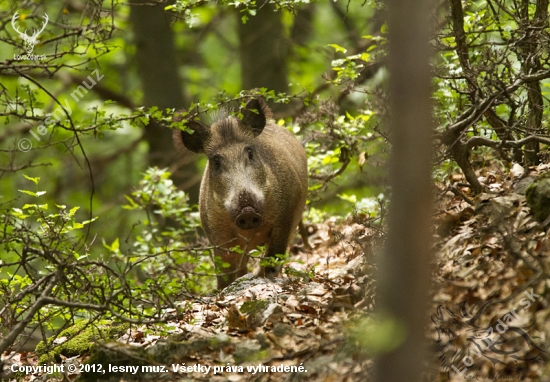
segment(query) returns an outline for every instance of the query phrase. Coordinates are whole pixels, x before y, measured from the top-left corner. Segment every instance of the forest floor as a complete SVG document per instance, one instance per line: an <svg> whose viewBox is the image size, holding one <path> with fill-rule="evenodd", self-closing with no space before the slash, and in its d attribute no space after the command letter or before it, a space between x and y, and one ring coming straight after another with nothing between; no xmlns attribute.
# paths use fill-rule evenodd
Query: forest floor
<svg viewBox="0 0 550 382"><path fill-rule="evenodd" d="M219 294L180 302L187 313L179 321L170 323L161 330L157 327L136 326L123 330L109 341L95 343L91 352L70 356L59 354L61 362L78 370L86 363L95 367L83 373L65 371L64 376L41 374L12 375L12 380L80 380L258 381L369 381L372 371L371 351L387 341L387 331L373 329L371 313L374 307L375 284L373 280L376 256L380 250L384 234L364 217L356 215L345 221L332 220L309 226L311 250L299 244L292 248L292 272L282 279L271 281L249 275L243 277ZM495 167L479 174L488 192L471 198L467 188L460 185L461 178L451 179L454 183L439 186L434 237L433 284L429 306L430 324L428 329L429 353L427 381L498 380L550 381L549 347L550 339L550 295L549 264L550 242L548 230L535 221L525 201L525 173L517 168L510 172ZM34 352L3 354L12 364L36 366L39 360ZM532 178L548 170L547 166L530 169Z"/></svg>

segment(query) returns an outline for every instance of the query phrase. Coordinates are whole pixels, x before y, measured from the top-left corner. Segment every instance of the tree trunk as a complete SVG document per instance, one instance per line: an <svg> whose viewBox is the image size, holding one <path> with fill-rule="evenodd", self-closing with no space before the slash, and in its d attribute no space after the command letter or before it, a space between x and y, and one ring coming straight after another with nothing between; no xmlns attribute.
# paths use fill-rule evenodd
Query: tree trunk
<svg viewBox="0 0 550 382"><path fill-rule="evenodd" d="M143 105L148 107L155 106L162 110L166 108L182 108L185 103L180 79L178 75L178 65L169 15L164 12L164 5L160 4L153 6L145 0L132 0L130 19L132 23L136 48L136 61L143 92ZM193 156L181 170L174 164L178 161L173 148L172 131L152 123L145 128L144 139L149 143L149 165L164 168L176 168L172 177L175 183L189 193L191 201L195 204L198 200L199 184L200 179Z"/></svg>
<svg viewBox="0 0 550 382"><path fill-rule="evenodd" d="M526 32L526 37L519 44L519 54L522 58L521 64L523 74L529 74L541 70L542 66L541 63L541 42L543 39L540 32L535 28L529 28ZM527 135L537 135L543 132L542 124L543 112L543 99L540 82L536 81L526 84L528 99L529 112L527 119ZM548 26L548 12L549 0L537 0L533 23L534 25L542 30ZM540 161L539 154L540 148L538 142L530 142L525 147L524 161L526 165L538 165ZM526 25L529 24L529 10L530 2L526 0L522 0L521 17Z"/></svg>
<svg viewBox="0 0 550 382"><path fill-rule="evenodd" d="M250 16L245 24L241 23L242 12L238 12L238 33L240 44L239 48L241 68L242 85L243 89L251 89L264 87L275 92L288 92L288 77L286 60L288 49L287 38L284 34L281 11L276 12L273 4L265 4L254 16ZM270 104L274 112L282 111L286 105L278 104Z"/></svg>
<svg viewBox="0 0 550 382"><path fill-rule="evenodd" d="M432 149L431 145L432 125L431 111L430 70L429 64L430 12L429 0L388 0L389 58L389 81L392 139L392 153L390 165L390 179L392 190L390 209L389 230L384 253L380 260L378 279L379 290L377 307L381 317L393 320L404 329L405 337L394 349L380 355L376 362L375 380L380 382L397 381L420 381L425 357L425 329L428 323L427 302L430 275L429 268L431 234L432 194L431 169Z"/></svg>
<svg viewBox="0 0 550 382"><path fill-rule="evenodd" d="M311 3L305 5L299 9L297 11L290 34L290 36L292 43L298 45L305 46L310 39L313 32L313 20L315 12L316 7L316 3Z"/></svg>

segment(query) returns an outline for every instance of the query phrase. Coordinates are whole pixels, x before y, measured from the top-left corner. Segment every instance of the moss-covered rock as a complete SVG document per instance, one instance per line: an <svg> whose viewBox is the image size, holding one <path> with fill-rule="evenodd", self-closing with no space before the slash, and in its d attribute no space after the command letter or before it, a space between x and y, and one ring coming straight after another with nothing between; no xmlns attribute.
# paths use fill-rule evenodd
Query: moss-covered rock
<svg viewBox="0 0 550 382"><path fill-rule="evenodd" d="M526 200L535 218L539 222L544 222L550 215L550 173L547 173L531 184L527 189L526 194Z"/></svg>
<svg viewBox="0 0 550 382"><path fill-rule="evenodd" d="M260 312L266 308L268 306L269 302L266 300L248 300L250 301L245 301L240 308L240 311L244 314L256 313Z"/></svg>
<svg viewBox="0 0 550 382"><path fill-rule="evenodd" d="M123 380L132 381L159 380L159 374L156 372L146 372L141 366L153 367L156 363L150 358L146 349L113 341L114 342L105 343L100 346L95 346L91 351L91 357L86 360L86 364L93 365L102 365L101 373L93 372L84 372L79 376L78 381L92 382L99 381L119 381Z"/></svg>
<svg viewBox="0 0 550 382"><path fill-rule="evenodd" d="M98 373L82 373L77 381L133 381L166 380L172 380L166 371L171 371L171 364L187 363L194 364L196 359L208 358L207 353L219 353L220 349L231 344L231 338L223 333L213 337L201 338L185 341L180 341L180 334L166 339L161 339L147 349L137 346L129 345L118 342L101 343L101 346L96 346L92 349L90 358L86 360L86 364L98 366L102 364L101 378L98 380ZM242 353L250 357L251 351L243 348ZM164 367L164 372L158 370Z"/></svg>
<svg viewBox="0 0 550 382"><path fill-rule="evenodd" d="M266 352L261 350L261 345L258 340L245 340L237 343L233 355L236 363L239 364L243 362L252 362L260 360L266 356Z"/></svg>
<svg viewBox="0 0 550 382"><path fill-rule="evenodd" d="M168 364L180 362L183 359L200 357L207 353L220 351L218 350L231 344L231 338L223 333L213 337L203 338L197 338L186 341L180 341L177 335L170 338L160 340L154 345L147 349L147 354L149 358L159 363Z"/></svg>
<svg viewBox="0 0 550 382"><path fill-rule="evenodd" d="M115 325L106 321L90 323L88 320L78 320L76 324L64 330L56 337L47 340L47 343L41 342L36 346L36 352L39 357L39 364L53 362L61 362L60 354L66 357L78 356L89 353L92 348L97 341L107 341L118 337L124 333L128 328L128 324L119 325Z"/></svg>

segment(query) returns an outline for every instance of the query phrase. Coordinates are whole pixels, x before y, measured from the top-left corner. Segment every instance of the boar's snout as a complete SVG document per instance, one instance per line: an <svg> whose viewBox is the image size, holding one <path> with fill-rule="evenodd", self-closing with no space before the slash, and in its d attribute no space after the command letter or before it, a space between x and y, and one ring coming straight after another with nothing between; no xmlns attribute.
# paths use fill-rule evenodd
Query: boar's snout
<svg viewBox="0 0 550 382"><path fill-rule="evenodd" d="M247 206L242 209L240 214L236 218L235 222L238 227L243 230L250 230L259 227L263 220L261 216L255 211L253 207Z"/></svg>
<svg viewBox="0 0 550 382"><path fill-rule="evenodd" d="M226 208L229 208L233 220L238 228L242 230L251 230L260 226L263 221L262 213L263 209L263 201L260 195L258 195L258 191L252 192L249 190L244 190L239 193L237 198L227 202Z"/></svg>

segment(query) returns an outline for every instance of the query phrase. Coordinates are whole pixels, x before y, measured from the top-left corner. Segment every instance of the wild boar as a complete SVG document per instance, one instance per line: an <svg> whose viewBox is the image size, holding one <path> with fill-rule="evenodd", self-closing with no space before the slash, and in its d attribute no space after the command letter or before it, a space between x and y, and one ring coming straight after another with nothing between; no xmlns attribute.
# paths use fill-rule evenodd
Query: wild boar
<svg viewBox="0 0 550 382"><path fill-rule="evenodd" d="M271 258L286 252L289 241L301 219L306 200L308 175L305 150L293 134L272 121L271 111L261 97L249 100L242 112L242 120L224 111L220 112L217 120L210 127L194 119L185 124L193 133L176 129L173 136L176 147L181 151L185 147L195 153L204 153L208 158L200 189L199 206L202 227L214 248L214 255L230 267L218 268L217 287L222 290L237 278L247 273L248 251L267 244L267 257ZM273 277L280 271L279 267L267 266L262 271L262 276ZM237 246L241 248L242 254L229 250Z"/></svg>

